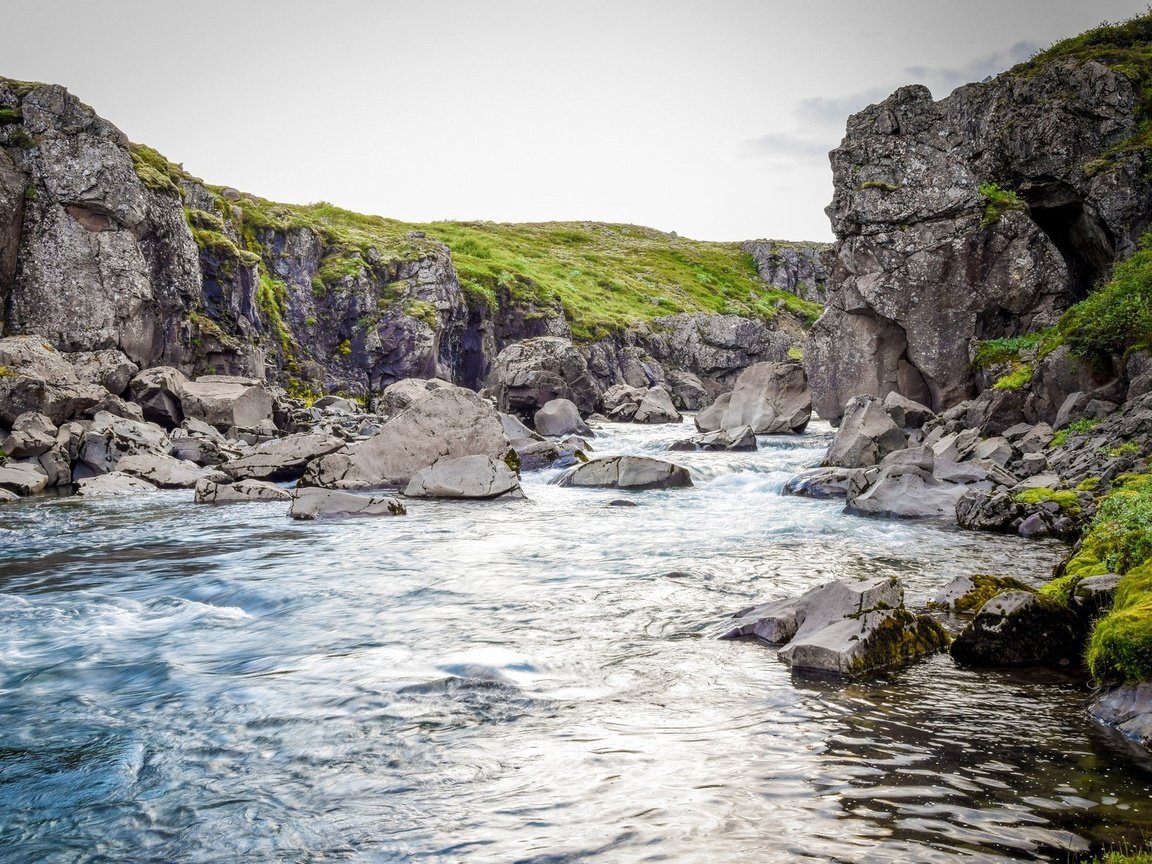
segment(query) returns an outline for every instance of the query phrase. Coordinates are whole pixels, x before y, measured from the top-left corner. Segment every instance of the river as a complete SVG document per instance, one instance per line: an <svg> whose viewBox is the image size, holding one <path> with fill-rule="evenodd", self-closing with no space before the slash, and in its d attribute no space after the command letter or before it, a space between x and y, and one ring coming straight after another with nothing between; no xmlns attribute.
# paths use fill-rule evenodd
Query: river
<svg viewBox="0 0 1152 864"><path fill-rule="evenodd" d="M1138 840L1151 834L1152 775L1147 758L1086 717L1090 687L1068 674L964 671L940 654L899 671L848 684L797 677L765 645L714 639L719 621L749 603L795 595L830 578L896 574L915 608L962 572L1010 573L1038 583L1061 556L1060 544L962 532L931 523L869 520L841 515L841 504L781 496L784 480L821 457L831 431L815 423L805 436L762 438L758 453L673 453L669 458L693 469L694 489L628 493L549 486L555 471L525 475L526 501L411 503L407 517L292 523L283 504L195 506L187 490L103 501L46 497L0 508L0 858L5 862L512 862L1073 861L1091 844ZM612 425L594 441L598 453L659 454L690 427ZM624 496L637 507L606 506Z"/></svg>

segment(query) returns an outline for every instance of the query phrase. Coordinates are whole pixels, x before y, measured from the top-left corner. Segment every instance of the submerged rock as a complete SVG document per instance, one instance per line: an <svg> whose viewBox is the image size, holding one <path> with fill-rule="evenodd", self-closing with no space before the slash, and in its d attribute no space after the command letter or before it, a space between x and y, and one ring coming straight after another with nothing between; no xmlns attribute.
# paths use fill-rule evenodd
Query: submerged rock
<svg viewBox="0 0 1152 864"><path fill-rule="evenodd" d="M292 499L292 493L270 482L260 480L246 479L229 483L202 479L195 484L195 503L207 504L247 503L265 501L287 501Z"/></svg>
<svg viewBox="0 0 1152 864"><path fill-rule="evenodd" d="M660 489L692 486L691 476L687 469L665 461L642 456L615 456L606 458L594 459L572 469L554 482L563 487L590 487L642 489Z"/></svg>
<svg viewBox="0 0 1152 864"><path fill-rule="evenodd" d="M668 448L673 451L754 451L758 449L756 436L750 427L745 426L732 429L723 430L695 435L688 439L674 443Z"/></svg>
<svg viewBox="0 0 1152 864"><path fill-rule="evenodd" d="M786 482L783 490L784 494L820 499L841 498L846 497L852 480L861 469L830 466L810 469L792 477Z"/></svg>
<svg viewBox="0 0 1152 864"><path fill-rule="evenodd" d="M999 594L984 604L976 616L952 644L951 652L954 659L965 665L998 667L1067 664L1079 661L1083 648L1083 635L1076 615L1061 603L1030 591L1015 590Z"/></svg>
<svg viewBox="0 0 1152 864"><path fill-rule="evenodd" d="M1147 747L1152 747L1152 682L1125 685L1112 690L1098 697L1091 707L1091 715L1100 722L1114 727L1132 741Z"/></svg>
<svg viewBox="0 0 1152 864"><path fill-rule="evenodd" d="M313 488L302 488L293 492L289 515L295 520L310 520L331 516L393 516L406 514L406 509L400 501L393 497L359 495L354 493L336 490Z"/></svg>

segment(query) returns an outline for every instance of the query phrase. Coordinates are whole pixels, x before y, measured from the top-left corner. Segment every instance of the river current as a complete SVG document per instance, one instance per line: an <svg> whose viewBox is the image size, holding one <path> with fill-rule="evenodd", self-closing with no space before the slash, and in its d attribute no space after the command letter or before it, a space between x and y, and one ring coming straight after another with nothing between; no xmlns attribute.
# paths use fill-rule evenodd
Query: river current
<svg viewBox="0 0 1152 864"><path fill-rule="evenodd" d="M959 531L939 524L870 520L841 515L842 504L782 496L785 479L819 460L830 437L825 423L798 437L762 438L758 453L664 453L669 443L691 433L688 427L610 425L593 443L598 453L660 454L693 470L694 489L630 493L549 486L555 471L525 475L526 501L410 503L408 517L294 523L283 504L195 506L187 490L104 501L46 497L0 508L0 862L792 862L1076 861L1089 848L1152 836L1152 774L1146 758L1086 716L1091 689L1071 675L965 671L941 654L896 672L849 683L794 676L767 645L714 638L722 619L753 602L792 596L832 578L895 573L918 608L955 575L991 571L1043 582L1063 546ZM607 506L622 497L640 506Z"/></svg>

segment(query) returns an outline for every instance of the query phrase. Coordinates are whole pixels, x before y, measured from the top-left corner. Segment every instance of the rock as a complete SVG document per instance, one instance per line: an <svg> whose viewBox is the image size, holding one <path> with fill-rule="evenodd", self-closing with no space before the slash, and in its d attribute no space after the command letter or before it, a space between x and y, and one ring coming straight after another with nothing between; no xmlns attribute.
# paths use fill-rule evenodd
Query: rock
<svg viewBox="0 0 1152 864"><path fill-rule="evenodd" d="M932 474L917 466L896 464L884 467L870 477L866 471L859 474L854 479L867 478L868 486L857 492L854 483L850 487L846 502L846 512L860 515L909 518L954 518L958 501L970 487L937 480Z"/></svg>
<svg viewBox="0 0 1152 864"><path fill-rule="evenodd" d="M598 487L628 489L660 489L692 486L691 476L687 469L661 460L638 456L616 456L591 460L574 468L554 481L562 487Z"/></svg>
<svg viewBox="0 0 1152 864"><path fill-rule="evenodd" d="M698 413L694 419L697 430L701 432L713 432L721 429L724 417L731 400L731 393L726 393L721 395L709 406Z"/></svg>
<svg viewBox="0 0 1152 864"><path fill-rule="evenodd" d="M566 399L574 402L582 413L589 413L595 410L599 395L599 389L589 374L586 361L569 339L559 337L543 336L515 343L504 348L497 357L493 369L496 382L498 404L501 411L527 417L553 399Z"/></svg>
<svg viewBox="0 0 1152 864"><path fill-rule="evenodd" d="M155 492L157 487L143 480L121 472L113 472L93 477L82 479L76 484L76 495L84 497L110 497Z"/></svg>
<svg viewBox="0 0 1152 864"><path fill-rule="evenodd" d="M786 644L778 656L795 669L851 676L878 669L901 665L925 653L936 651L947 645L947 635L940 626L928 616L915 616L903 608L903 589L895 579L883 578L856 581L842 580L818 586L798 598L765 604L737 614L735 622L726 626L721 638L756 637L773 644Z"/></svg>
<svg viewBox="0 0 1152 864"><path fill-rule="evenodd" d="M154 454L126 455L116 463L116 472L140 478L157 487L166 489L189 488L196 486L199 481L205 479L217 482L227 482L228 476L220 471L199 467L193 463L168 456Z"/></svg>
<svg viewBox="0 0 1152 864"><path fill-rule="evenodd" d="M798 433L804 431L810 419L812 406L807 384L807 377L802 366L796 363L759 363L745 369L738 378L721 420L721 427L727 429L750 425L755 434Z"/></svg>
<svg viewBox="0 0 1152 864"><path fill-rule="evenodd" d="M144 415L141 406L132 402L127 402L117 396L109 394L91 408L86 410L82 416L93 417L100 412L104 412L124 418L144 422Z"/></svg>
<svg viewBox="0 0 1152 864"><path fill-rule="evenodd" d="M876 464L890 453L904 448L907 442L906 436L884 409L880 400L869 396L857 396L850 401L844 411L842 421L823 461L823 466L850 467L865 467Z"/></svg>
<svg viewBox="0 0 1152 864"><path fill-rule="evenodd" d="M406 485L415 473L440 461L472 455L483 455L502 460L511 448L496 410L476 394L463 388L451 386L437 389L384 423L379 432L367 440L309 463L300 485L360 489Z"/></svg>
<svg viewBox="0 0 1152 864"><path fill-rule="evenodd" d="M350 400L345 398L333 395L327 395L315 401L312 406L313 408L330 413L343 414L355 414L360 412L360 408L357 404Z"/></svg>
<svg viewBox="0 0 1152 864"><path fill-rule="evenodd" d="M1029 591L1016 590L1002 593L989 600L952 644L951 654L959 663L974 666L1022 666L1064 664L1079 662L1082 646L1082 636L1076 616L1068 608L1057 602Z"/></svg>
<svg viewBox="0 0 1152 864"><path fill-rule="evenodd" d="M181 405L181 395L188 379L177 369L166 367L155 367L145 370L132 378L129 385L134 401L141 406L145 420L169 430L180 425L185 417Z"/></svg>
<svg viewBox="0 0 1152 864"><path fill-rule="evenodd" d="M398 499L391 497L357 495L351 492L313 488L301 488L292 493L292 501L289 514L293 519L306 520L335 516L393 516L406 514L406 508Z"/></svg>
<svg viewBox="0 0 1152 864"><path fill-rule="evenodd" d="M987 459L1002 467L1007 465L1013 455L1013 448L1004 437L992 437L981 441L973 448L972 455L974 459Z"/></svg>
<svg viewBox="0 0 1152 864"><path fill-rule="evenodd" d="M34 412L27 412L17 417L12 423L11 433L6 437L0 438L0 448L9 458L16 459L38 456L51 450L56 444L57 428L47 416Z"/></svg>
<svg viewBox="0 0 1152 864"><path fill-rule="evenodd" d="M18 500L20 496L4 488L0 488L0 504L5 503L9 503Z"/></svg>
<svg viewBox="0 0 1152 864"><path fill-rule="evenodd" d="M846 498L851 481L861 469L837 467L833 466L810 469L790 478L785 484L783 491L785 495L794 495L819 499Z"/></svg>
<svg viewBox="0 0 1152 864"><path fill-rule="evenodd" d="M625 499L614 499L605 506L614 507L635 507L639 506L636 502Z"/></svg>
<svg viewBox="0 0 1152 864"><path fill-rule="evenodd" d="M684 411L698 411L709 402L709 393L701 379L693 373L684 371L669 371L667 378L667 386L670 390L674 407Z"/></svg>
<svg viewBox="0 0 1152 864"><path fill-rule="evenodd" d="M936 417L935 413L925 405L907 398L896 391L891 391L885 395L882 404L884 409L889 415L897 426L906 429L919 429Z"/></svg>
<svg viewBox="0 0 1152 864"><path fill-rule="evenodd" d="M779 241L761 239L743 242L740 247L752 256L761 277L769 285L807 300L821 304L825 303L830 245L819 243L783 243Z"/></svg>
<svg viewBox="0 0 1152 864"><path fill-rule="evenodd" d="M518 418L513 415L500 413L499 418L506 435L511 441L515 442L519 439L541 441L541 437L536 433L531 430Z"/></svg>
<svg viewBox="0 0 1152 864"><path fill-rule="evenodd" d="M976 614L991 598L1008 591L1032 591L1029 586L1012 577L1003 577L985 574L960 575L947 584L928 604L930 608L937 608L960 614Z"/></svg>
<svg viewBox="0 0 1152 864"><path fill-rule="evenodd" d="M0 464L0 489L5 490L19 496L35 495L45 490L48 486L49 478L45 472L38 470L30 464L15 462Z"/></svg>
<svg viewBox="0 0 1152 864"><path fill-rule="evenodd" d="M184 416L201 420L223 431L231 427L252 428L263 422L272 422L273 405L271 395L263 386L248 379L225 376L202 376L195 381L183 383L180 394L180 406Z"/></svg>
<svg viewBox="0 0 1152 864"><path fill-rule="evenodd" d="M679 442L672 444L669 449L675 451L754 451L758 449L757 439L750 426L745 426L732 429L700 434Z"/></svg>
<svg viewBox="0 0 1152 864"><path fill-rule="evenodd" d="M673 404L672 399L668 392L660 386L654 386L647 391L636 410L632 418L633 422L649 424L660 423L681 423L681 416Z"/></svg>
<svg viewBox="0 0 1152 864"><path fill-rule="evenodd" d="M1109 573L1079 579L1075 582L1070 599L1071 605L1082 615L1090 617L1096 617L1111 607L1121 578L1118 574Z"/></svg>
<svg viewBox="0 0 1152 864"><path fill-rule="evenodd" d="M102 386L81 382L72 366L62 355L43 340L34 336L15 336L0 339L0 426L10 427L21 414L38 413L47 416L55 426L80 415L109 394Z"/></svg>
<svg viewBox="0 0 1152 864"><path fill-rule="evenodd" d="M1116 728L1129 739L1144 746L1152 746L1152 681L1136 684L1128 684L1109 691L1098 697L1090 709L1092 716L1100 722Z"/></svg>
<svg viewBox="0 0 1152 864"><path fill-rule="evenodd" d="M125 393L131 380L139 371L139 366L130 360L123 352L116 349L103 349L99 350L75 352L64 355L73 368L79 380L85 383L98 385L107 390L110 395L121 396Z"/></svg>
<svg viewBox="0 0 1152 864"><path fill-rule="evenodd" d="M173 446L165 431L155 424L134 421L104 413L99 413L84 433L79 445L77 459L90 473L99 474L113 471L120 460L128 455L151 455L168 456Z"/></svg>
<svg viewBox="0 0 1152 864"><path fill-rule="evenodd" d="M409 378L387 385L373 404L373 411L378 414L392 416L407 408L415 401L423 398L435 390L453 386L447 382L436 378L430 379Z"/></svg>
<svg viewBox="0 0 1152 864"><path fill-rule="evenodd" d="M590 430L581 418L578 407L570 400L561 398L548 401L534 414L534 424L537 432L541 435L557 437L569 434L590 434Z"/></svg>
<svg viewBox="0 0 1152 864"><path fill-rule="evenodd" d="M433 466L419 471L414 475L404 491L405 496L412 497L489 499L520 491L519 476L502 460L483 455L473 455L454 459L443 459Z"/></svg>
<svg viewBox="0 0 1152 864"><path fill-rule="evenodd" d="M300 433L268 441L257 446L245 455L233 461L224 463L220 468L233 479L256 479L274 481L285 481L298 479L303 475L309 462L334 452L345 446L345 441L334 436L320 433Z"/></svg>
<svg viewBox="0 0 1152 864"><path fill-rule="evenodd" d="M1016 447L1022 454L1041 453L1047 449L1053 438L1053 430L1047 423L1038 423L1016 442Z"/></svg>
<svg viewBox="0 0 1152 864"><path fill-rule="evenodd" d="M603 411L610 415L623 407L631 407L633 415L647 393L647 388L641 388L633 387L627 384L621 383L610 387L601 395L601 406Z"/></svg>
<svg viewBox="0 0 1152 864"><path fill-rule="evenodd" d="M203 504L220 504L271 501L291 501L292 493L268 481L247 479L234 482L217 482L207 479L200 479L195 486L195 502Z"/></svg>

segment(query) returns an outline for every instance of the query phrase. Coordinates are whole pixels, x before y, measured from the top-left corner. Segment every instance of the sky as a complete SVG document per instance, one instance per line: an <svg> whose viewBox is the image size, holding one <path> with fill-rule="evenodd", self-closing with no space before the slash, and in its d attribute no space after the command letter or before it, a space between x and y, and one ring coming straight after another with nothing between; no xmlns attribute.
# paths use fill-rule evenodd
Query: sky
<svg viewBox="0 0 1152 864"><path fill-rule="evenodd" d="M1147 0L630 0L308 0L199 0L183 3L160 0L0 0L0 76L62 84L137 141L154 147L198 177L280 202L324 202L404 220L606 221L642 224L702 240L832 239L824 208L832 196L827 152L840 142L848 115L909 83L923 83L940 99L957 87L1007 68L1061 38L1146 11Z"/></svg>

